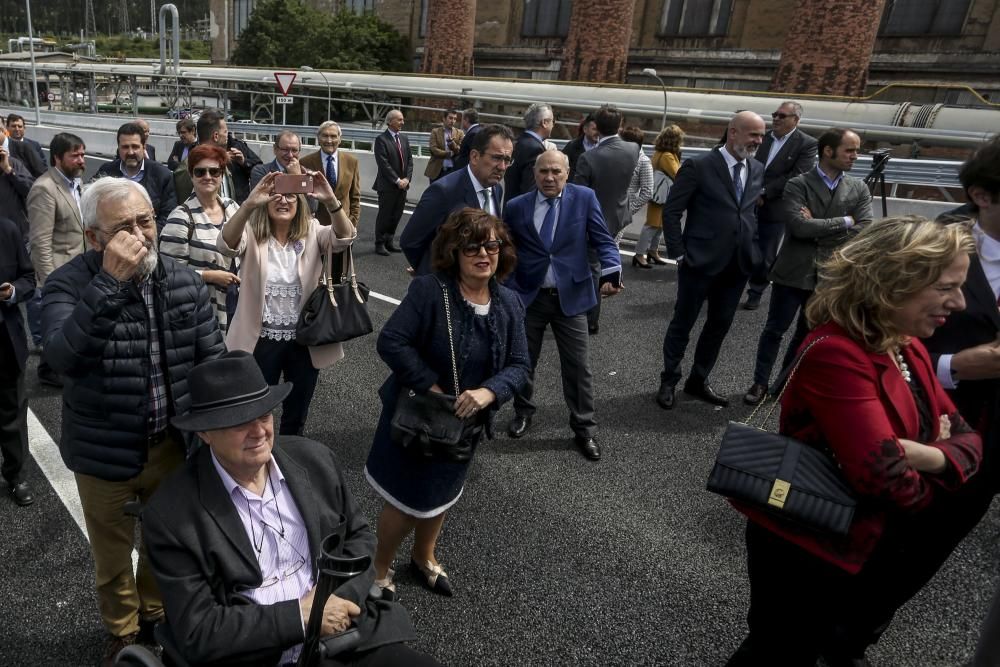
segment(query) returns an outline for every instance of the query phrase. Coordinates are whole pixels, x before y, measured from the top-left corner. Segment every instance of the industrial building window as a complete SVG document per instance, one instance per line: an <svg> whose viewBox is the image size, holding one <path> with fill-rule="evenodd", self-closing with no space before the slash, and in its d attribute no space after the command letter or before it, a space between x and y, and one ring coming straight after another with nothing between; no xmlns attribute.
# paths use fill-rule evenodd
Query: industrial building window
<svg viewBox="0 0 1000 667"><path fill-rule="evenodd" d="M887 36L951 35L960 35L972 0L888 0L880 28L880 34Z"/></svg>
<svg viewBox="0 0 1000 667"><path fill-rule="evenodd" d="M521 36L528 37L564 37L568 34L572 0L524 0L524 11Z"/></svg>
<svg viewBox="0 0 1000 667"><path fill-rule="evenodd" d="M356 14L360 14L368 12L370 13L375 11L375 0L345 0L344 4L346 9Z"/></svg>
<svg viewBox="0 0 1000 667"><path fill-rule="evenodd" d="M242 32L247 26L255 4L255 0L234 0L233 6L234 24L234 32L233 37L238 38Z"/></svg>
<svg viewBox="0 0 1000 667"><path fill-rule="evenodd" d="M733 4L733 0L665 0L661 17L660 36L703 36L726 35Z"/></svg>

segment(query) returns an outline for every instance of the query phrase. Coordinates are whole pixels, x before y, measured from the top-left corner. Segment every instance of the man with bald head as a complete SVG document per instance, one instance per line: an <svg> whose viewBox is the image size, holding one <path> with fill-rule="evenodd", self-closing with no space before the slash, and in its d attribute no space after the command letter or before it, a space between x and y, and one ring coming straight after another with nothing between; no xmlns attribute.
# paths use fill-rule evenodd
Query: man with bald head
<svg viewBox="0 0 1000 667"><path fill-rule="evenodd" d="M669 256L678 260L677 294L673 314L663 343L664 367L656 400L663 409L672 409L675 401L675 387L681 376L681 365L692 329L704 303L708 302L707 317L696 347L692 369L683 388L685 393L716 406L728 406L728 400L709 385L708 378L732 321L748 278L761 260L758 244L756 202L763 189L763 166L753 159L764 138L766 124L757 113L745 111L735 115L728 125L725 144L705 154L686 160L678 172L663 209L663 225ZM686 223L682 232L681 217L687 211Z"/></svg>
<svg viewBox="0 0 1000 667"><path fill-rule="evenodd" d="M403 212L412 173L413 165L408 139L402 132L404 117L401 111L393 109L386 116L386 131L377 136L374 143L374 154L377 167L377 176L372 188L378 193L378 211L375 227L375 250L378 255L388 256L390 252L402 252L394 243L395 233Z"/></svg>

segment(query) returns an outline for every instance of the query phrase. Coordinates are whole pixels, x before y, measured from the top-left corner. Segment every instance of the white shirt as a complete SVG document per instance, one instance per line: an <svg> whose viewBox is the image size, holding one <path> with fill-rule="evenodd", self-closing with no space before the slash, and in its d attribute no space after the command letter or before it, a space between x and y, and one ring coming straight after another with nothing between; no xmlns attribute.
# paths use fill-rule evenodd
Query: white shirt
<svg viewBox="0 0 1000 667"><path fill-rule="evenodd" d="M771 132L772 142L765 165L765 169L770 164L777 154L780 151L794 131L794 130L787 133L782 137L777 137L772 130Z"/></svg>
<svg viewBox="0 0 1000 667"><path fill-rule="evenodd" d="M477 196L478 201L482 208L484 201L484 191L488 188L480 183L469 166L467 168L467 172L471 180ZM499 211L496 210L496 201L491 194L488 199L488 208L483 208L492 215L499 216ZM491 193L493 192L491 187Z"/></svg>
<svg viewBox="0 0 1000 667"><path fill-rule="evenodd" d="M726 146L723 146L719 151L725 160L730 177L730 182L732 185L733 167L738 163L744 165L740 171L740 177L744 192L745 192L748 176L748 164L747 160L740 160L731 154Z"/></svg>
<svg viewBox="0 0 1000 667"><path fill-rule="evenodd" d="M1000 242L984 232L977 221L972 229L972 233L977 247L977 254L984 272L992 290L995 299L1000 299ZM952 378L951 360L954 354L941 354L937 366L937 377L945 389L954 389L959 382Z"/></svg>

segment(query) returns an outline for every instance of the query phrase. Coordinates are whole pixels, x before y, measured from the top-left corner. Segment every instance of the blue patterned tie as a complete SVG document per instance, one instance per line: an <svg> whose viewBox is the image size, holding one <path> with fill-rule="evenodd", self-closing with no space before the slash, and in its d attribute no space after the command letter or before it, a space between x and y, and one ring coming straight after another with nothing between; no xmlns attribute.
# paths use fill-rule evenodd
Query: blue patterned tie
<svg viewBox="0 0 1000 667"><path fill-rule="evenodd" d="M544 217L540 232L540 237L546 250L550 250L553 240L554 227L556 219L556 211L555 206L557 198L547 198L546 201L549 207Z"/></svg>
<svg viewBox="0 0 1000 667"><path fill-rule="evenodd" d="M334 165L334 160L332 155L327 157L326 172L326 179L331 184L331 188L335 188L337 183L337 176L336 171Z"/></svg>
<svg viewBox="0 0 1000 667"><path fill-rule="evenodd" d="M733 175L736 197L738 202L742 201L744 190L741 176L741 172L743 165L741 162L737 162L733 167Z"/></svg>

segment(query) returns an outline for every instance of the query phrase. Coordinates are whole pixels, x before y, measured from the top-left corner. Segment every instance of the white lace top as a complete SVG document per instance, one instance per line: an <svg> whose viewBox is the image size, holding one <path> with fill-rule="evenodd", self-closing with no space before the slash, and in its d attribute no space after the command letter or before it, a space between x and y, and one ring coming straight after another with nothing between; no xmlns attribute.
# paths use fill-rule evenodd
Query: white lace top
<svg viewBox="0 0 1000 667"><path fill-rule="evenodd" d="M490 310L491 301L489 301L485 304L477 304L472 302L467 299L464 299L469 306L473 309L475 315L482 316L486 316L489 314Z"/></svg>
<svg viewBox="0 0 1000 667"><path fill-rule="evenodd" d="M268 241L267 257L268 267L268 277L265 287L261 337L276 340L290 341L295 339L295 331L301 307L303 289L298 274L298 258L304 247L302 241L290 242L283 246L272 237Z"/></svg>

